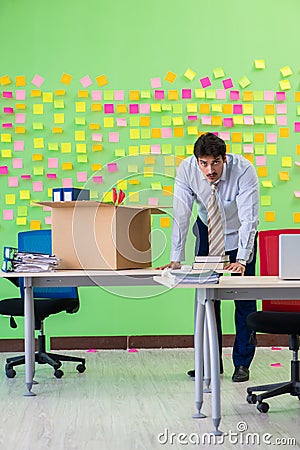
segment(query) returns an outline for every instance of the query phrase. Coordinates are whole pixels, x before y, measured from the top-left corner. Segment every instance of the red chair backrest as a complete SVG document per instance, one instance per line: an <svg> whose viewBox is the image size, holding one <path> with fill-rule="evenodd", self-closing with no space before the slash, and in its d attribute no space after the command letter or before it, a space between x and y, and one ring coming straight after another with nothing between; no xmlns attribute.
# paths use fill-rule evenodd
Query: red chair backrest
<svg viewBox="0 0 300 450"><path fill-rule="evenodd" d="M279 270L279 235L284 234L300 234L300 229L283 229L279 230L273 230L259 231L258 235L259 237L260 266L260 275L265 276L278 276ZM266 311L280 311L284 312L293 311L300 311L300 300L262 300L262 309Z"/></svg>

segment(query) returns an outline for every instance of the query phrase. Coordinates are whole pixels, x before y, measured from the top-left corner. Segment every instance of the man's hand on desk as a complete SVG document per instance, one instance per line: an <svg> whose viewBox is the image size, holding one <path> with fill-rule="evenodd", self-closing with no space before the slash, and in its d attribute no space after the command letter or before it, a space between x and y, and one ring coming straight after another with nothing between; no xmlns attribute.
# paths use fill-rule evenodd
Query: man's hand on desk
<svg viewBox="0 0 300 450"><path fill-rule="evenodd" d="M166 268L176 269L180 269L181 268L181 264L180 262L176 262L172 261L174 262L171 261L170 263L160 267L155 268L158 270L162 270Z"/></svg>
<svg viewBox="0 0 300 450"><path fill-rule="evenodd" d="M236 263L231 263L224 267L225 270L229 270L235 273L241 273L242 277L244 275L246 266L238 262L234 262Z"/></svg>

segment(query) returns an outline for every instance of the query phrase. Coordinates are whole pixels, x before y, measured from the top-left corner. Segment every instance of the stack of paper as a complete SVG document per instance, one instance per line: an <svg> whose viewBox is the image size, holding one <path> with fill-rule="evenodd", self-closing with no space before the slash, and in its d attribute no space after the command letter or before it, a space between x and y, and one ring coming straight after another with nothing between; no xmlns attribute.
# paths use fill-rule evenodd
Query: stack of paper
<svg viewBox="0 0 300 450"><path fill-rule="evenodd" d="M195 261L193 264L193 269L200 270L222 270L230 263L229 256L230 255L210 255L208 256L197 256L195 257Z"/></svg>
<svg viewBox="0 0 300 450"><path fill-rule="evenodd" d="M57 267L59 260L56 256L48 254L36 253L32 253L18 252L17 248L9 247L4 247L4 260L2 266L2 270L6 272L14 271L15 272L39 272L52 271Z"/></svg>
<svg viewBox="0 0 300 450"><path fill-rule="evenodd" d="M169 276L175 284L181 283L188 284L205 284L218 283L219 281L220 274L212 270L206 271L203 270L198 272L193 270L188 271L184 271L180 269L176 270L171 270Z"/></svg>

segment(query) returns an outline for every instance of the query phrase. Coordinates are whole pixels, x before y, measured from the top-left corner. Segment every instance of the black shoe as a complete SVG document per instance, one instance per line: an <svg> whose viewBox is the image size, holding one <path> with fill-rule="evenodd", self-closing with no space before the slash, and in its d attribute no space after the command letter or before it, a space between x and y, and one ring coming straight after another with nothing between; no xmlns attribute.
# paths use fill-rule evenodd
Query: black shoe
<svg viewBox="0 0 300 450"><path fill-rule="evenodd" d="M195 378L195 370L189 370L187 373L187 375L193 379ZM223 374L223 362L221 358L220 361L220 374Z"/></svg>
<svg viewBox="0 0 300 450"><path fill-rule="evenodd" d="M247 367L243 366L237 366L236 365L235 370L232 376L232 381L235 382L241 382L248 381L249 379L249 370Z"/></svg>

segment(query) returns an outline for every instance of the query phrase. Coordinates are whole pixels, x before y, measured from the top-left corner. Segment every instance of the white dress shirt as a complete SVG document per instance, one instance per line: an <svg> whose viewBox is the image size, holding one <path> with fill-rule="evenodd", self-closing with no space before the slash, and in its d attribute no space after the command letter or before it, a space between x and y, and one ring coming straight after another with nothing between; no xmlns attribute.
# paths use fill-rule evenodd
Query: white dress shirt
<svg viewBox="0 0 300 450"><path fill-rule="evenodd" d="M252 164L241 155L231 154L226 154L226 163L224 163L222 174L217 185L216 194L222 218L225 243L225 251L238 249L237 258L248 262L251 258L255 236L258 224L259 198L259 188L257 174ZM210 183L202 173L194 155L184 159L178 168L174 187L172 244L170 261L185 261L185 244L194 200L196 202L199 216L203 223L207 224L207 206L211 191Z"/></svg>

